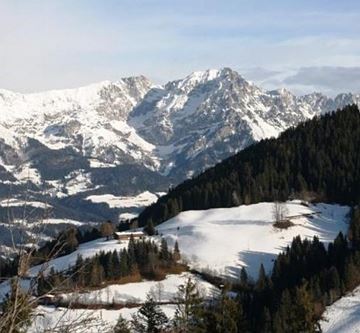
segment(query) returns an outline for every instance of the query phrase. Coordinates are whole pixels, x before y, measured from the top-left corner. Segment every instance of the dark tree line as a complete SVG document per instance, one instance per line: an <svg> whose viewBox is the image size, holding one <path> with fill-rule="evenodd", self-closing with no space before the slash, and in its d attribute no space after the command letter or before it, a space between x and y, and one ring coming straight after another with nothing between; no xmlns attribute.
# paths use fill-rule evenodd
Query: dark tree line
<svg viewBox="0 0 360 333"><path fill-rule="evenodd" d="M146 240L136 241L131 237L127 248L119 251L100 252L93 257L84 259L82 256L78 256L75 266L66 272L58 272L52 269L47 276L42 276L38 283L38 291L39 295L45 294L55 288L57 291L79 289L86 287L99 287L106 283L138 281L144 278L155 280L163 279L168 272L178 272L184 269L182 265L178 264L179 252L176 247L173 251L168 249L167 241L162 239L160 246L150 240Z"/></svg>
<svg viewBox="0 0 360 333"><path fill-rule="evenodd" d="M196 210L221 207L228 207L265 201L285 200L292 197L341 203L352 204L359 202L360 196L360 126L360 114L357 106L352 105L336 112L326 114L303 123L294 128L288 129L276 139L267 139L253 145L209 169L195 178L182 183L141 213L138 220L140 226L144 226L151 223L156 225L186 210Z"/></svg>

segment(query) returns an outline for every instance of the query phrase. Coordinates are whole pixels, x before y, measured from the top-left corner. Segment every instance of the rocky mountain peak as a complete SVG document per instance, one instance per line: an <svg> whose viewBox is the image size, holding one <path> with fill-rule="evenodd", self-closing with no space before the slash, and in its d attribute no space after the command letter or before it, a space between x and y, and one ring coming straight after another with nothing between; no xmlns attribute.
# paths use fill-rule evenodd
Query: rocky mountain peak
<svg viewBox="0 0 360 333"><path fill-rule="evenodd" d="M7 146L7 151L13 150L21 169L22 143L31 138L32 146L46 154L72 153L78 156L83 169L88 165L90 169L99 165L110 168L121 165L141 165L151 170L180 180L211 165L245 147L253 142L267 137L276 136L283 130L315 115L335 109L349 103L359 103L359 95L342 94L333 99L322 94L316 93L298 97L285 89L266 91L248 82L238 73L230 68L221 68L194 72L182 79L173 81L161 86L155 86L144 76L124 78L114 82L105 81L74 89L57 90L40 93L20 94L4 90L0 90L0 137ZM27 165L33 165L31 158L26 160ZM11 160L8 153L3 159ZM73 167L76 172L76 162Z"/></svg>

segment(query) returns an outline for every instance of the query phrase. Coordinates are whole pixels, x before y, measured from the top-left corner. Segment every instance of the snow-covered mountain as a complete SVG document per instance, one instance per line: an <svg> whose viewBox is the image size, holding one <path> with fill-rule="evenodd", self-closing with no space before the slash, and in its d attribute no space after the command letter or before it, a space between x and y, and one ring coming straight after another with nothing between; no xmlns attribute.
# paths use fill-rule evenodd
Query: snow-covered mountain
<svg viewBox="0 0 360 333"><path fill-rule="evenodd" d="M129 195L135 196L144 191L158 192L166 191L169 185L177 183L229 156L258 140L277 135L285 129L316 115L336 109L350 103L360 104L360 96L349 93L330 98L318 93L297 97L286 90L266 91L247 81L236 72L228 68L193 73L183 79L170 82L162 86L156 86L144 77L125 78L115 82L107 81L76 89L51 91L39 93L22 94L0 89L0 199L18 197L23 199L26 192L32 201L49 202L55 217L87 221L98 221L105 218L117 219L119 214L128 212L105 202L91 201L87 197L112 195L112 199ZM0 209L1 216L7 216L5 204Z"/></svg>
<svg viewBox="0 0 360 333"><path fill-rule="evenodd" d="M318 93L297 97L284 89L273 91L266 91L248 82L236 72L228 68L218 70L209 70L202 72L195 72L182 80L171 82L162 87L152 88L130 114L129 122L145 140L156 146L156 153L160 161L160 171L167 174L172 174L181 179L201 170L233 154L254 142L268 137L275 136L287 128L321 113L336 109L350 103L358 103L360 99L359 95L344 94L332 99Z"/></svg>

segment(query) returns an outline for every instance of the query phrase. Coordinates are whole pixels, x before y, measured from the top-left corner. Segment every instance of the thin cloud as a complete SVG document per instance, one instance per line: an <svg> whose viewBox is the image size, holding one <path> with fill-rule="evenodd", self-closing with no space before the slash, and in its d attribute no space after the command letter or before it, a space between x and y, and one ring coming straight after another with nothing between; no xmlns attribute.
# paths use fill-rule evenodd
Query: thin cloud
<svg viewBox="0 0 360 333"><path fill-rule="evenodd" d="M332 93L352 91L353 92L360 92L360 67L335 67L326 66L322 67L308 67L300 68L297 73L284 79L283 82L286 85L299 85L322 91L331 91Z"/></svg>

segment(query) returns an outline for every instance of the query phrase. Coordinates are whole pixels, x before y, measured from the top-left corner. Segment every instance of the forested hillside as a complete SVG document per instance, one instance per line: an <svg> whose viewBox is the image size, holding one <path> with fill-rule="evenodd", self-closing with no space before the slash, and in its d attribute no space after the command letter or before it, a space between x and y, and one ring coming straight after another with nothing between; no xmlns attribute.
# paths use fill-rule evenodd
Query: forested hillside
<svg viewBox="0 0 360 333"><path fill-rule="evenodd" d="M335 202L349 204L357 203L360 197L360 114L357 105L352 105L340 110L314 118L286 131L278 139L267 139L253 145L209 169L195 178L182 183L141 213L139 217L139 225L158 224L176 215L181 211L225 207L266 201L283 200L293 197L325 202Z"/></svg>

